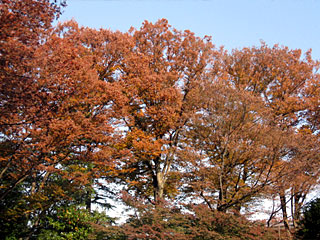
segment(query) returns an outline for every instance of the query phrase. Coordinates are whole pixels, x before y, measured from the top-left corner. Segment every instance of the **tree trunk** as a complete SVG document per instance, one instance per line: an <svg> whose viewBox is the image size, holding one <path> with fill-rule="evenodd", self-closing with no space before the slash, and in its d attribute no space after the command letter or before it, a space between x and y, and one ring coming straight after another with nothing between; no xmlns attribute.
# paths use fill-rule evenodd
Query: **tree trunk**
<svg viewBox="0 0 320 240"><path fill-rule="evenodd" d="M286 202L285 191L282 189L280 189L280 193L279 193L281 208L283 217L283 221L285 229L290 233L289 225L288 220L287 209Z"/></svg>
<svg viewBox="0 0 320 240"><path fill-rule="evenodd" d="M35 178L37 178L37 174L34 172L32 175L33 181L31 187L31 192L30 190L31 195L35 194L36 190L36 183L37 179Z"/></svg>
<svg viewBox="0 0 320 240"><path fill-rule="evenodd" d="M217 210L221 212L226 212L228 207L227 208L226 199L226 189L222 189L224 188L222 186L219 190L219 199L217 205Z"/></svg>
<svg viewBox="0 0 320 240"><path fill-rule="evenodd" d="M163 175L162 172L157 172L156 175L156 177L154 185L154 199L156 203L158 203L162 201L163 199L164 188L165 180Z"/></svg>
<svg viewBox="0 0 320 240"><path fill-rule="evenodd" d="M297 191L295 190L297 189L293 189L292 191L291 206L292 215L293 225L295 229L298 227L298 222L300 219L301 210L303 201L303 197L302 194Z"/></svg>
<svg viewBox="0 0 320 240"><path fill-rule="evenodd" d="M88 212L91 212L91 190L89 189L87 189L85 197L85 201L86 209Z"/></svg>

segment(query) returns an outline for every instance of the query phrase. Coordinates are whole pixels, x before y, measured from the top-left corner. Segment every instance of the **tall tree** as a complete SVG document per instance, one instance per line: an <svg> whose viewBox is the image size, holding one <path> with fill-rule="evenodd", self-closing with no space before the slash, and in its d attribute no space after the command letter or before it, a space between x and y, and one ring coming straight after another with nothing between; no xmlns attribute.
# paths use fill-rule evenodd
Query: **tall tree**
<svg viewBox="0 0 320 240"><path fill-rule="evenodd" d="M302 58L301 50L291 50L286 47L280 47L276 45L271 48L263 43L261 47L243 48L245 49L235 51L224 61L227 72L227 77L231 83L239 89L243 89L260 95L268 108L271 110L274 124L283 130L290 129L295 132L291 144L286 147L288 154L278 159L281 164L292 171L287 173L288 178L278 182L278 191L283 213L284 222L287 222L287 206L286 193L289 188L291 194L290 199L296 202L297 206L303 204L298 202L305 199L305 195L313 188L304 184L299 187L291 180L297 176L305 176L307 167L313 164L315 172L312 177L315 177L319 169L318 165L317 154L305 155L310 157L304 158L302 152L317 153L317 148L311 147L309 139L313 139L312 132L307 130L311 125L306 124L308 120L307 113L311 116L317 111L312 111L311 102L314 102L318 76L316 72L319 67L319 63L311 59L311 51L307 52L304 58ZM299 216L300 206L294 216L295 219ZM313 121L314 117L309 117L310 121ZM306 182L312 183L308 179Z"/></svg>
<svg viewBox="0 0 320 240"><path fill-rule="evenodd" d="M0 144L1 151L0 174L1 235L6 236L11 233L16 224L22 225L21 231L17 231L18 236L28 238L37 232L43 219L49 211L54 211L55 206L60 206L68 202L81 202L81 196L93 179L97 178L102 169L97 167L103 166L104 171L113 171L114 165L111 159L113 140L113 128L110 121L112 114L108 106L115 97L111 94L112 90L106 83L99 80L98 74L94 67L94 59L88 49L79 42L63 37L64 27L53 30L50 25L53 19L58 12L58 6L46 1L5 1L1 6L3 10L1 33L2 41L1 56L1 116L0 125L1 129Z"/></svg>
<svg viewBox="0 0 320 240"><path fill-rule="evenodd" d="M196 198L202 198L212 210L225 211L229 209L233 209L240 214L240 208L257 197L270 183L278 179L283 167L278 164L278 158L287 154L278 149L287 144L289 131L283 132L276 126L272 126L270 116L271 112L265 106L260 97L244 90L236 89L230 84L220 80L205 83L201 95L201 109L192 119L186 133L186 141L190 142L194 152L194 156L187 154L186 188L186 192Z"/></svg>
<svg viewBox="0 0 320 240"><path fill-rule="evenodd" d="M174 179L172 172L178 161L176 154L179 147L179 134L194 111L195 98L199 82L205 75L212 51L212 44L208 38L200 39L188 31L180 32L170 26L166 20L160 20L154 24L145 21L140 30L131 30L131 49L126 54L119 68L120 74L119 82L121 86L121 90L126 99L122 121L122 126L124 130L126 147L131 151L132 156L129 161L125 162L125 168L135 168L128 177L132 183L130 187L138 194L147 198L152 202L157 202L168 196L174 194L175 188L174 184L170 185L167 179ZM153 195L153 199L149 198Z"/></svg>

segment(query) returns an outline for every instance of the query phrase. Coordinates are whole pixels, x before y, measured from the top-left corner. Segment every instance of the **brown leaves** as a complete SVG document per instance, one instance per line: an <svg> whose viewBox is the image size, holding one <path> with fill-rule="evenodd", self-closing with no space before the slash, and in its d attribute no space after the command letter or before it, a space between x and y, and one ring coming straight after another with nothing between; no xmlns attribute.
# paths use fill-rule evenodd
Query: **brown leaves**
<svg viewBox="0 0 320 240"><path fill-rule="evenodd" d="M315 77L314 70L318 68L318 63L310 59L310 53L306 53L305 59L302 59L301 50L291 50L286 47L280 47L276 45L270 48L263 42L261 47L245 48L242 50L233 51L233 53L225 58L225 69L228 74L230 82L236 86L234 87L245 89L252 92L261 94L266 104L272 108L276 117L297 125L299 115L299 111L304 111L306 107L306 100L303 96L307 86Z"/></svg>

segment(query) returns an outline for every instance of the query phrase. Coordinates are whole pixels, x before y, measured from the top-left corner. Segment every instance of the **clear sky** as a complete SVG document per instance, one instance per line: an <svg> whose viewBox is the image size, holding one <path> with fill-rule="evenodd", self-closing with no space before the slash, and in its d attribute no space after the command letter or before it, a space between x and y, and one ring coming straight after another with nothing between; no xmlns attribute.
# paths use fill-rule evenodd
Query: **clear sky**
<svg viewBox="0 0 320 240"><path fill-rule="evenodd" d="M65 9L60 21L64 21L73 18L81 25L96 28L105 28L113 30L127 31L132 26L138 29L144 20L154 22L161 18L166 18L172 26L180 30L189 29L198 36L210 35L213 39L213 43L217 46L223 45L229 50L248 46L259 45L261 40L265 41L268 45L272 45L276 43L286 46L292 49L300 48L304 51L310 48L314 49L312 55L314 59L320 59L320 0L67 0L68 5Z"/></svg>

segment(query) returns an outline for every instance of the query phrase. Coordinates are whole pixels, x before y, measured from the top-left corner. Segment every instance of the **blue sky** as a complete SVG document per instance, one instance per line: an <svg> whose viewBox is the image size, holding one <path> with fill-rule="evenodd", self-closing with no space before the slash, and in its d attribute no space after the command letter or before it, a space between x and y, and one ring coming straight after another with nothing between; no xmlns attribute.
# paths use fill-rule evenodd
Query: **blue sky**
<svg viewBox="0 0 320 240"><path fill-rule="evenodd" d="M180 30L188 29L194 32L197 36L212 35L213 43L217 46L224 45L226 49L240 48L248 46L259 45L261 40L265 41L268 45L272 45L276 43L286 46L292 49L300 48L304 51L310 48L314 49L312 55L314 59L320 59L320 0L148 0L67 0L68 5L65 9L60 21L64 21L73 18L81 25L96 28L105 28L113 30L127 31L132 26L136 28L140 27L142 22L146 20L154 22L161 18L166 18L172 26Z"/></svg>

